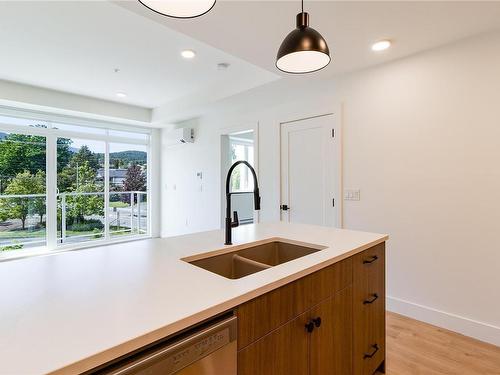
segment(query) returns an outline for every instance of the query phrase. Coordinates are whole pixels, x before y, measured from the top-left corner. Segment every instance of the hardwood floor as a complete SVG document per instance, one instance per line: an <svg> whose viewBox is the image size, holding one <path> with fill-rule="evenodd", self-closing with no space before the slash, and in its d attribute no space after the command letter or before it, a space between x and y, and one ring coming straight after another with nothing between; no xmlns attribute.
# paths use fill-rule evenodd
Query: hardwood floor
<svg viewBox="0 0 500 375"><path fill-rule="evenodd" d="M386 375L500 375L500 348L450 331L392 313L387 313L387 368Z"/></svg>

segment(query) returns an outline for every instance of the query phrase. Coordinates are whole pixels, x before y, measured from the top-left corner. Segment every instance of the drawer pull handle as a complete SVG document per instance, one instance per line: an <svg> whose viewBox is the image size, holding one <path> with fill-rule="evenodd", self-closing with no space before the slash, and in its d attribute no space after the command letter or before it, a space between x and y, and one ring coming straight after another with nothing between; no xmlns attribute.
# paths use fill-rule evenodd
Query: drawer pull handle
<svg viewBox="0 0 500 375"><path fill-rule="evenodd" d="M370 258L372 259L367 259L363 261L363 264L370 264L374 262L379 258L377 257L379 256L375 255Z"/></svg>
<svg viewBox="0 0 500 375"><path fill-rule="evenodd" d="M314 322L315 327L319 327L318 328L321 326L322 321L321 317L317 317L317 318L312 319L313 324Z"/></svg>
<svg viewBox="0 0 500 375"><path fill-rule="evenodd" d="M376 301L379 297L376 293L371 295L373 296L369 299L363 301L363 304L371 304Z"/></svg>
<svg viewBox="0 0 500 375"><path fill-rule="evenodd" d="M306 331L309 333L313 332L314 328L314 326L315 326L313 321L309 321L309 322L305 324Z"/></svg>
<svg viewBox="0 0 500 375"><path fill-rule="evenodd" d="M371 358L378 352L379 348L378 344L371 345L374 350L373 349L372 353L365 353L363 359Z"/></svg>

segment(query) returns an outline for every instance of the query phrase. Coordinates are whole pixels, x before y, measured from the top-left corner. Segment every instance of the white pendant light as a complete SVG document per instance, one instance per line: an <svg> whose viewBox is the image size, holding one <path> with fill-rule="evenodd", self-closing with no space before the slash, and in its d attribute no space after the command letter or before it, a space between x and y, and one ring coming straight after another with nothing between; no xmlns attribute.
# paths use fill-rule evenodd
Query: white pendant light
<svg viewBox="0 0 500 375"><path fill-rule="evenodd" d="M214 6L217 0L137 0L142 4L148 8L158 13L169 17L178 18L192 18L200 16L210 11Z"/></svg>

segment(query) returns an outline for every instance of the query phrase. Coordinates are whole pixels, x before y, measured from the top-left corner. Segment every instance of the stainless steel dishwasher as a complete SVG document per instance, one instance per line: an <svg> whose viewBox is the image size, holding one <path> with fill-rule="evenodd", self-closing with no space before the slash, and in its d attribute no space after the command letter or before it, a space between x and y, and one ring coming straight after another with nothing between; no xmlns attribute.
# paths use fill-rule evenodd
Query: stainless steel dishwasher
<svg viewBox="0 0 500 375"><path fill-rule="evenodd" d="M231 317L214 323L207 323L184 333L180 337L155 346L142 352L140 351L106 368L99 370L94 374L125 375L169 375L173 374L180 375L237 375L237 349L236 332L237 317Z"/></svg>

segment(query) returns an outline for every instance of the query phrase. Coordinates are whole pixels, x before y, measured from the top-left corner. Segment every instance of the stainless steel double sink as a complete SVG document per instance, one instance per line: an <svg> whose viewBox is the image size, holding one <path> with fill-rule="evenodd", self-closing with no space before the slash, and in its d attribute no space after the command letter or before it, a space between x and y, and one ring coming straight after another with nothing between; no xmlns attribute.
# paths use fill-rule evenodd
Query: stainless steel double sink
<svg viewBox="0 0 500 375"><path fill-rule="evenodd" d="M209 255L203 256L203 254L183 259L184 261L209 271L230 279L238 279L252 274L322 250L326 248L326 246L304 243L282 239L273 239L268 242L250 243L243 246L239 246L236 250L215 255Z"/></svg>

